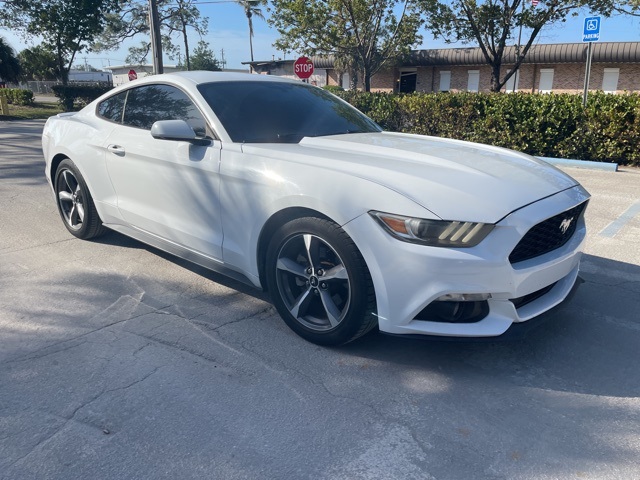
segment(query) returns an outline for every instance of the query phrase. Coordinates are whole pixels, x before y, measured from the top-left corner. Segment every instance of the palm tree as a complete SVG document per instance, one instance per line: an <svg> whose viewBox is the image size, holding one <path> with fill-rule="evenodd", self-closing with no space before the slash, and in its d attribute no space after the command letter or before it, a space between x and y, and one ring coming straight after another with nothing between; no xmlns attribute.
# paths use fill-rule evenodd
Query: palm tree
<svg viewBox="0 0 640 480"><path fill-rule="evenodd" d="M248 20L249 30L250 49L251 59L252 63L254 61L252 39L254 35L252 17L255 16L259 18L264 20L264 16L260 7L267 4L267 0L235 0L244 10L246 16Z"/></svg>
<svg viewBox="0 0 640 480"><path fill-rule="evenodd" d="M21 70L19 61L16 56L14 50L3 37L0 37L0 78L6 82L17 82L19 78Z"/></svg>

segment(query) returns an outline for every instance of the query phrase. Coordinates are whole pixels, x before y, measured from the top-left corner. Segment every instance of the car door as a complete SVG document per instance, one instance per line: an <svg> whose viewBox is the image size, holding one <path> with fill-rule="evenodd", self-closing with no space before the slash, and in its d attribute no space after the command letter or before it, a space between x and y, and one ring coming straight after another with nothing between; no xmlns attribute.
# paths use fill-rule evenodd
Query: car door
<svg viewBox="0 0 640 480"><path fill-rule="evenodd" d="M149 131L155 121L180 119L185 120L200 137L212 135L202 114L186 93L174 86L161 84L153 84L130 89L127 93L121 123L111 132L106 142L107 167L117 198L117 205L124 220L131 226L179 245L217 259L222 259L222 234L219 197L220 181L219 170L221 143L213 138L209 145L198 145L185 141L154 139Z"/></svg>

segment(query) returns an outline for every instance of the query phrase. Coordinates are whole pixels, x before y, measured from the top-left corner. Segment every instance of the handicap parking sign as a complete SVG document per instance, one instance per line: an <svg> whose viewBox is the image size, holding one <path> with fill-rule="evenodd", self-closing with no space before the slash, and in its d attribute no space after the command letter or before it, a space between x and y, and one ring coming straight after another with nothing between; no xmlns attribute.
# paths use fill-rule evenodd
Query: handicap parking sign
<svg viewBox="0 0 640 480"><path fill-rule="evenodd" d="M594 42L599 41L600 35L600 31L601 17L598 16L586 18L584 23L583 38L583 42Z"/></svg>

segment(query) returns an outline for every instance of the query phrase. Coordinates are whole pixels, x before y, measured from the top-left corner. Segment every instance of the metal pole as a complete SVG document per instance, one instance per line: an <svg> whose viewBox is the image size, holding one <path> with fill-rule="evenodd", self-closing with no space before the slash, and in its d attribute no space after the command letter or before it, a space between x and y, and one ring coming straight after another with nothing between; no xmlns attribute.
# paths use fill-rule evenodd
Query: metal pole
<svg viewBox="0 0 640 480"><path fill-rule="evenodd" d="M583 98L583 107L586 107L587 103L587 99L590 80L590 73L592 58L592 46L593 42L588 42L588 48L586 65L584 85Z"/></svg>
<svg viewBox="0 0 640 480"><path fill-rule="evenodd" d="M524 13L524 5L526 0L523 0L521 4L521 17L519 31L517 49L516 63L520 55L521 42L522 28L522 16ZM515 70L514 76L514 80L512 92L515 93L516 89L516 83L518 79L518 73L519 67Z"/></svg>
<svg viewBox="0 0 640 480"><path fill-rule="evenodd" d="M160 29L156 0L149 0L149 15L151 39L151 44L153 59L153 74L163 74L162 47Z"/></svg>

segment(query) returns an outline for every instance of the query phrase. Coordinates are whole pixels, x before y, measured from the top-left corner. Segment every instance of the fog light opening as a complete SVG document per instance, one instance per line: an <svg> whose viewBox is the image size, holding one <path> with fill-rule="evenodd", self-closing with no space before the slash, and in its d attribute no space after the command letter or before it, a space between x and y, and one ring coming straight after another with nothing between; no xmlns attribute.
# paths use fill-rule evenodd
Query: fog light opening
<svg viewBox="0 0 640 480"><path fill-rule="evenodd" d="M431 303L420 312L414 320L453 323L474 323L480 321L488 315L489 311L489 306L487 300L471 301L440 300L441 297Z"/></svg>

